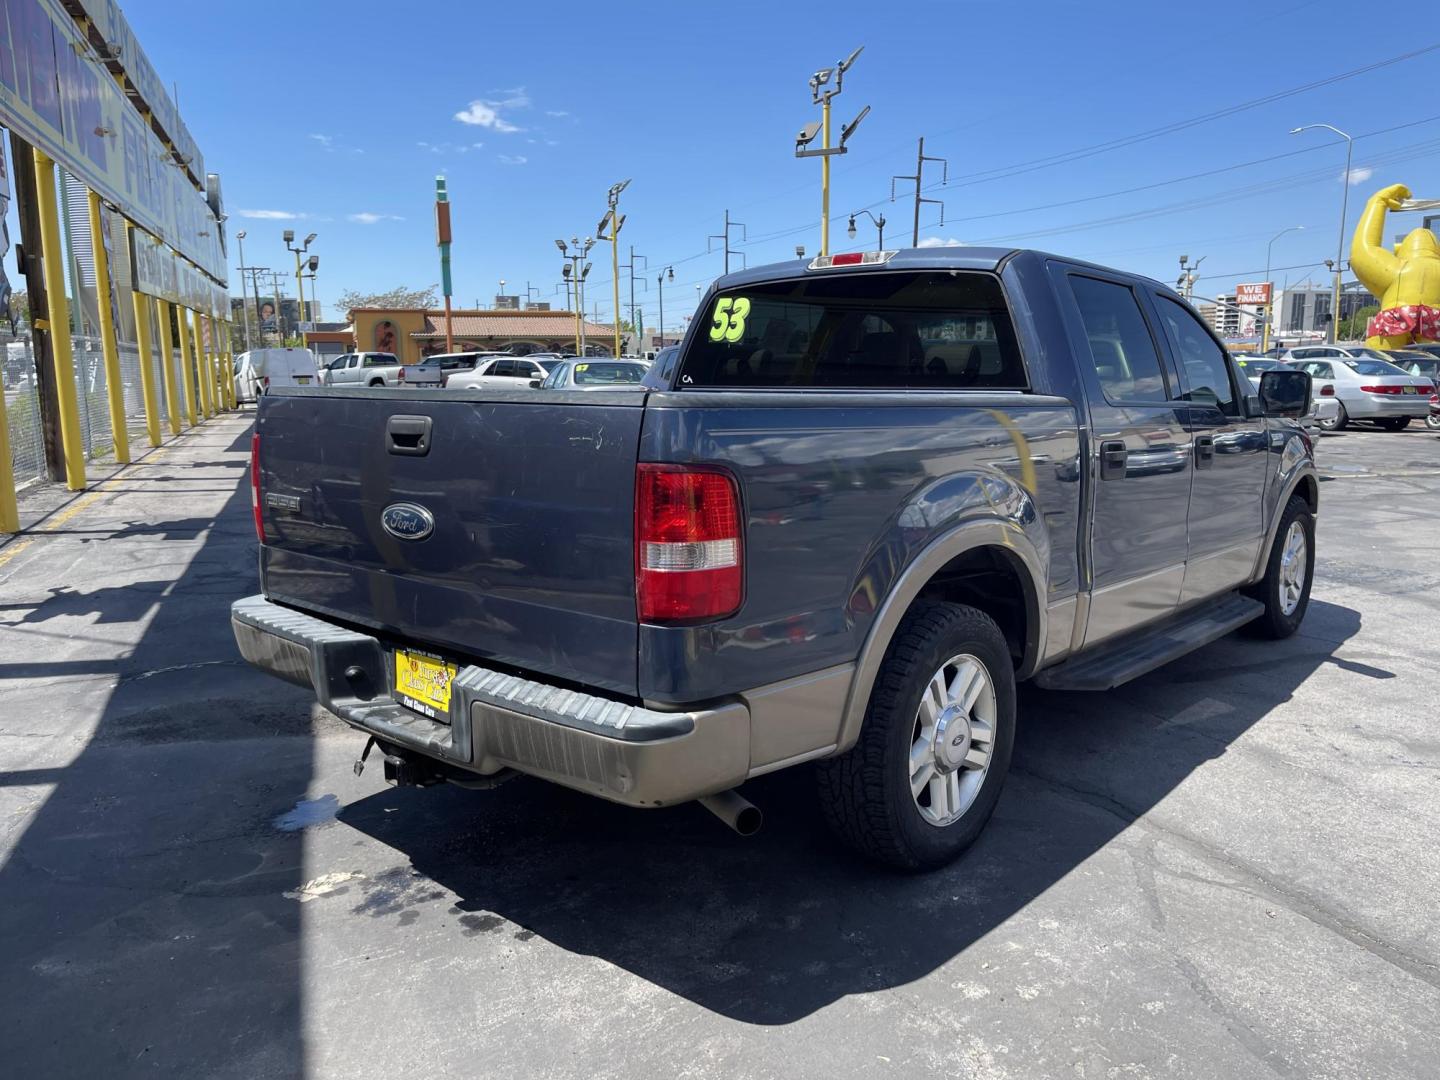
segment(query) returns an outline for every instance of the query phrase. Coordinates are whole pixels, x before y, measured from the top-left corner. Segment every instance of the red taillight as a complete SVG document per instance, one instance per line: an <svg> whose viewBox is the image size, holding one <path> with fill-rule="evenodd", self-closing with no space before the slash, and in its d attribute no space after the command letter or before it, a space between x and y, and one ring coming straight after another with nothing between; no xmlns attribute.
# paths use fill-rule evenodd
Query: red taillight
<svg viewBox="0 0 1440 1080"><path fill-rule="evenodd" d="M260 437L258 432L252 435L251 450L250 475L253 518L258 541L263 544L266 540L263 519L260 486L260 464L259 459Z"/></svg>
<svg viewBox="0 0 1440 1080"><path fill-rule="evenodd" d="M739 495L735 482L727 472L693 467L644 463L637 465L635 523L636 596L638 616L642 622L686 622L724 617L736 611L741 603L743 580Z"/></svg>
<svg viewBox="0 0 1440 1080"><path fill-rule="evenodd" d="M405 371L404 367L399 367L397 375L397 382L405 382Z"/></svg>
<svg viewBox="0 0 1440 1080"><path fill-rule="evenodd" d="M1367 393L1385 395L1401 395L1405 393L1407 388L1402 385L1381 385L1367 386L1361 385L1360 390Z"/></svg>
<svg viewBox="0 0 1440 1080"><path fill-rule="evenodd" d="M1327 384L1321 388L1320 393L1321 396L1335 396L1335 390L1333 385Z"/></svg>

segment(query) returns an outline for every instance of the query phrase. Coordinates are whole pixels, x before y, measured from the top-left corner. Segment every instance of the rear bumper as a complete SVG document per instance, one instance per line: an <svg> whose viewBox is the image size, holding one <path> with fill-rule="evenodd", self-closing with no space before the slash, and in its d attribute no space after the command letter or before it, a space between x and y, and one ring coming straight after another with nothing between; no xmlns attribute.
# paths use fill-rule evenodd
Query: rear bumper
<svg viewBox="0 0 1440 1080"><path fill-rule="evenodd" d="M1357 419L1376 418L1424 418L1428 413L1428 394L1418 393L1414 395L1381 395L1361 394L1344 400L1345 407L1351 418Z"/></svg>
<svg viewBox="0 0 1440 1080"><path fill-rule="evenodd" d="M256 667L315 692L321 704L353 726L386 741L485 776L507 767L628 805L664 807L737 786L750 772L751 712L743 701L690 711L664 712L522 678L474 665L462 666L453 682L449 716L441 720L429 719L397 703L389 693L394 683L393 652L379 640L254 596L234 602L231 623L242 656Z"/></svg>

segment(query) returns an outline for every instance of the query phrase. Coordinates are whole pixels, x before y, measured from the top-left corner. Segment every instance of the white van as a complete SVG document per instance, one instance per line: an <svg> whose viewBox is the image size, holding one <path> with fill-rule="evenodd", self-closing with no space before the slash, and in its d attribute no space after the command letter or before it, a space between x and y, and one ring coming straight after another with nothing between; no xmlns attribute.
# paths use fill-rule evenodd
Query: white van
<svg viewBox="0 0 1440 1080"><path fill-rule="evenodd" d="M237 400L258 400L258 396L276 387L314 385L319 383L317 361L310 349L297 347L252 349L236 357L235 375Z"/></svg>

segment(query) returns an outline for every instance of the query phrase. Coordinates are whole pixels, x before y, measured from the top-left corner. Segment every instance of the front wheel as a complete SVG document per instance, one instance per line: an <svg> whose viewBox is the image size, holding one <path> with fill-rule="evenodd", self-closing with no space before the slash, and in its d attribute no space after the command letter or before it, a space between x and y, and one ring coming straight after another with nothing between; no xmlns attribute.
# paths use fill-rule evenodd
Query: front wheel
<svg viewBox="0 0 1440 1080"><path fill-rule="evenodd" d="M1265 576L1246 592L1264 605L1264 613L1247 627L1256 635L1276 639L1287 638L1296 632L1308 608L1314 572L1314 517L1307 502L1297 494L1290 499L1283 513L1266 567Z"/></svg>
<svg viewBox="0 0 1440 1080"><path fill-rule="evenodd" d="M1389 432L1398 432L1407 428L1410 422L1410 418L1406 417L1400 418L1391 418L1383 419L1378 422L1382 429Z"/></svg>
<svg viewBox="0 0 1440 1080"><path fill-rule="evenodd" d="M929 601L916 604L903 620L877 674L859 740L849 752L821 763L818 773L821 804L829 825L844 842L866 855L898 868L912 870L935 868L953 860L976 839L994 810L1010 761L1015 733L1015 682L1011 657L1003 634L990 617L973 607Z"/></svg>

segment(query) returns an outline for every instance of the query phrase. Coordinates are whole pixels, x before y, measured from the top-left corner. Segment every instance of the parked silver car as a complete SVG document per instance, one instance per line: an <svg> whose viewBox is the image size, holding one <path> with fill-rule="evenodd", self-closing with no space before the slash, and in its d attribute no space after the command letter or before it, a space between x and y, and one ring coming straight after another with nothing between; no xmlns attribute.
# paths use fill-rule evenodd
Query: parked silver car
<svg viewBox="0 0 1440 1080"><path fill-rule="evenodd" d="M1377 350L1351 346L1317 346L1290 350L1284 358L1289 364L1312 374L1315 397L1333 397L1339 400L1339 414L1332 420L1320 423L1325 430L1344 430L1352 420L1371 421L1388 431L1401 431L1413 420L1424 420L1428 414L1428 400L1435 389L1429 380L1410 375L1391 363Z"/></svg>
<svg viewBox="0 0 1440 1080"><path fill-rule="evenodd" d="M493 359L483 362L472 371L459 373L452 376L445 382L446 389L526 389L532 380L542 380L562 361L543 357L538 360L518 356Z"/></svg>
<svg viewBox="0 0 1440 1080"><path fill-rule="evenodd" d="M1332 396L1321 396L1317 394L1312 397L1311 410L1300 422L1308 429L1318 426L1325 431L1334 430L1334 423L1338 419L1340 408L1338 400ZM1264 371L1285 368L1291 365L1274 358L1249 354L1237 354L1232 358L1258 394L1261 378Z"/></svg>
<svg viewBox="0 0 1440 1080"><path fill-rule="evenodd" d="M558 363L543 380L531 380L531 388L581 391L631 389L639 388L649 367L645 363L634 360L589 360L581 358L574 358Z"/></svg>

